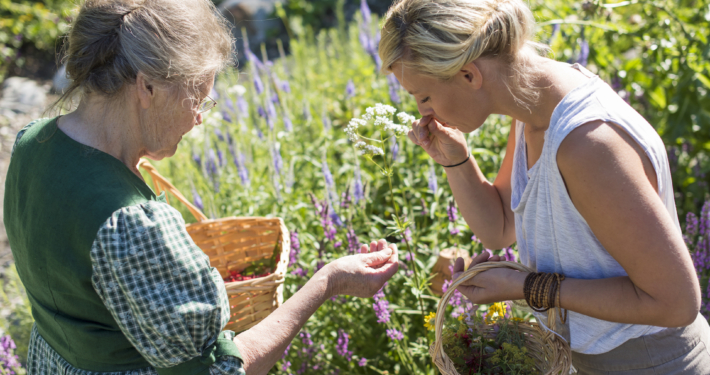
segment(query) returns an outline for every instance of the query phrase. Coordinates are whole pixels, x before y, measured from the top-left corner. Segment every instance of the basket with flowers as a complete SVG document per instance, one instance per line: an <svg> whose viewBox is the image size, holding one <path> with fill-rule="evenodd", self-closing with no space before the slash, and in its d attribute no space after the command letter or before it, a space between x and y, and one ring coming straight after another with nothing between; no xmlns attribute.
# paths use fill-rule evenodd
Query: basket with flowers
<svg viewBox="0 0 710 375"><path fill-rule="evenodd" d="M569 343L554 332L558 312L557 308L548 310L548 327L536 322L517 317L512 317L508 306L504 302L491 304L486 313L480 316L473 311L445 322L445 310L449 300L461 283L486 270L497 267L507 267L526 272L532 271L520 263L502 261L478 264L465 272L453 282L441 299L436 314L431 314L425 318L425 325L435 328L435 343L429 348L434 362L443 375L462 375L515 374L520 375L535 374L556 375L569 373L571 366L571 353Z"/></svg>

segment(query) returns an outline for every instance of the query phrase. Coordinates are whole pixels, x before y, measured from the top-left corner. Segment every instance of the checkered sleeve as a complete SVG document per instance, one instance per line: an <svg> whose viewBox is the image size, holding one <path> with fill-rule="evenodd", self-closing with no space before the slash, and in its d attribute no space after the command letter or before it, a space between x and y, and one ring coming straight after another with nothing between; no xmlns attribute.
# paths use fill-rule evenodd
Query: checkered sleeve
<svg viewBox="0 0 710 375"><path fill-rule="evenodd" d="M93 268L92 281L94 288L128 339L150 364L156 368L169 368L196 359L209 357L208 351L215 345L222 329L228 323L230 311L224 283L218 271L210 266L209 259L194 243L185 229L185 224L179 212L165 203L150 201L145 203L123 208L115 212L100 228L91 250L91 256ZM209 368L210 374L244 374L240 358L232 356L220 356ZM230 340L234 334L229 332L226 336Z"/></svg>

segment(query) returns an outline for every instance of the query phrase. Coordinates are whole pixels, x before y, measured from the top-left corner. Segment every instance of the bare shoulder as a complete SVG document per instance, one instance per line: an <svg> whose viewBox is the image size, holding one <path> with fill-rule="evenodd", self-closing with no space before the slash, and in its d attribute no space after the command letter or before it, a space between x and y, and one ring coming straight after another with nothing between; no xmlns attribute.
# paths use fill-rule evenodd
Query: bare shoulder
<svg viewBox="0 0 710 375"><path fill-rule="evenodd" d="M578 127L574 130L562 141L557 154L557 162L564 179L599 179L604 180L621 178L621 180L640 179L637 183L647 182L657 191L656 173L649 158L639 144L627 133L617 125L601 121L594 121Z"/></svg>

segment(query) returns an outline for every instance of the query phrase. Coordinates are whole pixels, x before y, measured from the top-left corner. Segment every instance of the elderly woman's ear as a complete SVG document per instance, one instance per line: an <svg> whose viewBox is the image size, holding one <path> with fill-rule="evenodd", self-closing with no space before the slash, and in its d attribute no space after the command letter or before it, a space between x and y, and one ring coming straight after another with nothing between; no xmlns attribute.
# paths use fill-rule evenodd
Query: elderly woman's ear
<svg viewBox="0 0 710 375"><path fill-rule="evenodd" d="M142 108L145 109L149 108L155 96L155 91L153 86L142 72L139 72L136 76L136 83L135 88L137 97L140 102Z"/></svg>

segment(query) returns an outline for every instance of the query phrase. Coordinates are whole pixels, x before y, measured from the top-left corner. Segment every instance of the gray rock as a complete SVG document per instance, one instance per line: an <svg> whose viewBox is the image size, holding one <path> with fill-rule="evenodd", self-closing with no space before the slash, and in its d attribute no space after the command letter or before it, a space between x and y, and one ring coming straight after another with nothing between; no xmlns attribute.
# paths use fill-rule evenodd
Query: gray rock
<svg viewBox="0 0 710 375"><path fill-rule="evenodd" d="M242 28L246 29L251 51L259 51L260 45L267 41L267 31L272 28L279 27L281 23L281 19L268 17L274 12L274 5L278 0L226 0L218 6L228 20L234 25L233 34L238 40L237 44L238 54L241 59L244 56L243 51L243 43ZM260 52L256 54L260 57Z"/></svg>
<svg viewBox="0 0 710 375"><path fill-rule="evenodd" d="M26 78L18 77L12 77L5 80L2 86L2 96L0 99L0 115L10 118L13 118L15 114L40 113L44 108L46 103L48 87L39 86L36 82Z"/></svg>
<svg viewBox="0 0 710 375"><path fill-rule="evenodd" d="M66 66L64 63L60 68L55 74L53 78L53 82L52 87L53 91L59 94L65 93L63 92L68 89L72 82L66 75Z"/></svg>

